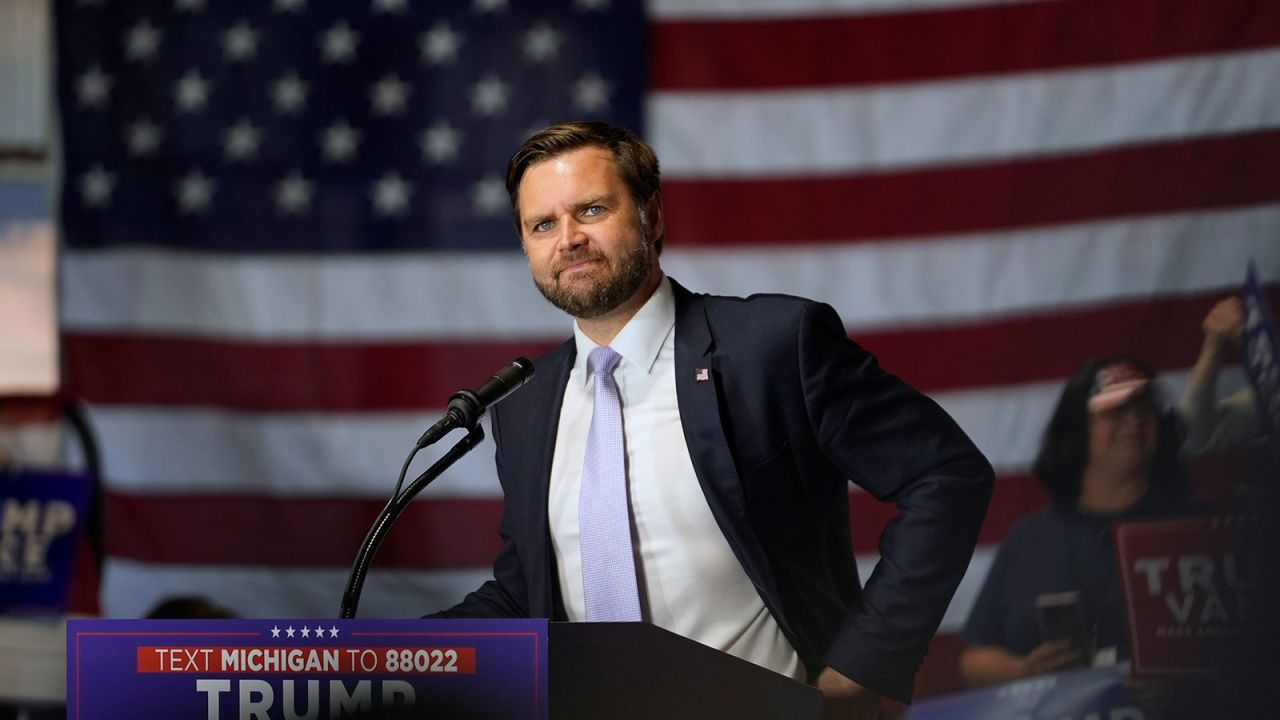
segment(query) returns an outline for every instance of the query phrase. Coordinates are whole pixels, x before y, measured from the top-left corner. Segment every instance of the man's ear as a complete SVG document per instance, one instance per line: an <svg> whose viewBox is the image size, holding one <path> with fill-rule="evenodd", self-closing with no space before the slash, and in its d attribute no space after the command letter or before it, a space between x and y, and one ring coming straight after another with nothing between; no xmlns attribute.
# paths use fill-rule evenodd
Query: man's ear
<svg viewBox="0 0 1280 720"><path fill-rule="evenodd" d="M658 238L664 237L665 231L665 222L661 192L659 189L649 198L646 209L649 220L650 232L652 237L648 238L651 242L656 242Z"/></svg>

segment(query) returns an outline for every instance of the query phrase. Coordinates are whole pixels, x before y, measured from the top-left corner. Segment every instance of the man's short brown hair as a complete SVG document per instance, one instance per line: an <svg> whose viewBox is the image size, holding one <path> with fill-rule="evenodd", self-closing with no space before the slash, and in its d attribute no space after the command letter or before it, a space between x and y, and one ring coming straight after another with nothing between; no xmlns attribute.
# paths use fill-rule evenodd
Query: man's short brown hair
<svg viewBox="0 0 1280 720"><path fill-rule="evenodd" d="M650 146L629 130L601 122L585 121L553 125L529 137L512 156L508 165L506 184L518 232L521 232L519 212L519 186L524 174L534 164L586 147L598 147L609 150L612 154L617 168L641 214L641 223L647 228L646 210L650 201L660 189L659 160ZM661 252L663 237L654 239L656 251Z"/></svg>

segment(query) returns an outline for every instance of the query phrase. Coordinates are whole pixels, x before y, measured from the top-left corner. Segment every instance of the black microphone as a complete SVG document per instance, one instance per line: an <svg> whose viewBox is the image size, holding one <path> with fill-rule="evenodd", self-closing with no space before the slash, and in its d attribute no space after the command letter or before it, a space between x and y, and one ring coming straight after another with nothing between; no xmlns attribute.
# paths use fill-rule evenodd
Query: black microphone
<svg viewBox="0 0 1280 720"><path fill-rule="evenodd" d="M528 381L534 374L534 364L523 356L518 358L481 383L476 390L463 389L451 396L445 416L422 435L417 442L418 449L432 444L449 431L460 427L471 428L489 407L499 402Z"/></svg>

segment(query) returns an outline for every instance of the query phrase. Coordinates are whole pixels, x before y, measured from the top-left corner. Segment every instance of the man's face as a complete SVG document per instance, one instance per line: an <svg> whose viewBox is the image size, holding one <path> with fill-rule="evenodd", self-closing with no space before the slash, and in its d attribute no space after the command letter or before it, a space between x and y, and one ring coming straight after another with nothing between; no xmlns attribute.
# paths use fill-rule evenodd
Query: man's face
<svg viewBox="0 0 1280 720"><path fill-rule="evenodd" d="M661 227L661 211L656 202L651 204L648 228L641 228L640 213L608 150L589 146L531 165L521 180L518 193L521 236L536 286L553 305L576 318L602 317L634 296L658 268L652 229Z"/></svg>

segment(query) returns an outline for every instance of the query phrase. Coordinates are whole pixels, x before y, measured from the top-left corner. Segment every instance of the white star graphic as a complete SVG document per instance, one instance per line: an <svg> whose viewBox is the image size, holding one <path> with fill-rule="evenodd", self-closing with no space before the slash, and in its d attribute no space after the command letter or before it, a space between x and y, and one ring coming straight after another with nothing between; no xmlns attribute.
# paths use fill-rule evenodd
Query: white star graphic
<svg viewBox="0 0 1280 720"><path fill-rule="evenodd" d="M573 105L580 110L588 112L596 112L607 109L609 105L609 97L612 91L611 85L597 73L592 70L575 82L572 90L573 100Z"/></svg>
<svg viewBox="0 0 1280 720"><path fill-rule="evenodd" d="M245 20L241 19L223 33L221 40L224 59L228 62L237 63L252 59L256 55L259 41L259 32Z"/></svg>
<svg viewBox="0 0 1280 720"><path fill-rule="evenodd" d="M337 637L339 631L336 626L331 626L329 632L331 638Z"/></svg>
<svg viewBox="0 0 1280 720"><path fill-rule="evenodd" d="M286 628L286 634L288 638L293 638L295 633L294 627L290 626Z"/></svg>
<svg viewBox="0 0 1280 720"><path fill-rule="evenodd" d="M277 639L280 635L280 629L278 625L271 628L272 637Z"/></svg>
<svg viewBox="0 0 1280 720"><path fill-rule="evenodd" d="M429 65L441 65L456 60L463 39L461 34L452 30L448 23L441 21L433 25L431 29L421 35L419 45L422 60Z"/></svg>
<svg viewBox="0 0 1280 720"><path fill-rule="evenodd" d="M462 140L462 132L451 126L445 120L439 120L430 127L420 132L418 138L418 143L426 162L430 164L442 164L453 160L457 157Z"/></svg>
<svg viewBox="0 0 1280 720"><path fill-rule="evenodd" d="M369 93L375 115L380 116L398 115L403 112L411 89L408 85L400 80L393 74L388 74L381 79L371 87Z"/></svg>
<svg viewBox="0 0 1280 720"><path fill-rule="evenodd" d="M208 96L211 91L210 82L204 79L196 69L190 69L179 79L174 91L176 103L179 111L192 113L203 111L208 103Z"/></svg>
<svg viewBox="0 0 1280 720"><path fill-rule="evenodd" d="M149 117L144 116L130 125L127 132L127 143L130 156L143 157L151 155L158 146L162 137L162 131L160 127L151 121Z"/></svg>
<svg viewBox="0 0 1280 720"><path fill-rule="evenodd" d="M125 38L125 57L130 60L143 61L148 61L155 58L162 35L159 29L152 25L148 19L143 19L127 31Z"/></svg>
<svg viewBox="0 0 1280 720"><path fill-rule="evenodd" d="M306 626L302 626L301 633L302 637L306 638L310 637L310 628Z"/></svg>
<svg viewBox="0 0 1280 720"><path fill-rule="evenodd" d="M107 99L113 83L111 76L104 73L99 66L94 65L78 77L76 86L78 102L81 106L89 106L94 107L102 105Z"/></svg>
<svg viewBox="0 0 1280 720"><path fill-rule="evenodd" d="M275 111L279 114L291 114L297 112L306 102L308 87L307 83L300 79L296 72L292 71L278 79L272 89L272 98Z"/></svg>
<svg viewBox="0 0 1280 720"><path fill-rule="evenodd" d="M471 91L471 102L473 110L479 115L490 116L496 115L506 110L509 96L509 87L494 75L488 75L475 84Z"/></svg>
<svg viewBox="0 0 1280 720"><path fill-rule="evenodd" d="M174 0L174 6L179 12L183 12L187 11L194 12L202 11L205 7L205 0Z"/></svg>
<svg viewBox="0 0 1280 720"><path fill-rule="evenodd" d="M491 217L499 214L508 206L509 200L503 181L495 176L489 176L477 182L472 191L472 205L477 214L487 217Z"/></svg>
<svg viewBox="0 0 1280 720"><path fill-rule="evenodd" d="M375 14L381 13L396 14L401 14L408 9L407 0L373 0L372 7Z"/></svg>
<svg viewBox="0 0 1280 720"><path fill-rule="evenodd" d="M306 0L274 0L272 9L276 12L299 13L306 7Z"/></svg>
<svg viewBox="0 0 1280 720"><path fill-rule="evenodd" d="M388 171L374 185L369 192L377 216L382 217L401 216L407 211L410 197L414 190L411 184L403 179L394 171Z"/></svg>
<svg viewBox="0 0 1280 720"><path fill-rule="evenodd" d="M355 157L361 137L361 132L353 128L344 120L340 120L322 131L320 142L323 151L324 159L328 162L347 162Z"/></svg>
<svg viewBox="0 0 1280 720"><path fill-rule="evenodd" d="M277 212L281 215L292 216L302 215L309 209L314 189L313 184L302 176L300 172L295 170L276 184L275 193L275 200Z"/></svg>
<svg viewBox="0 0 1280 720"><path fill-rule="evenodd" d="M527 31L523 38L522 45L524 57L531 62L538 63L553 59L558 53L562 39L561 34L548 23L540 21Z"/></svg>
<svg viewBox="0 0 1280 720"><path fill-rule="evenodd" d="M594 11L601 11L607 9L610 4L610 0L575 0L574 5L581 11L587 12Z"/></svg>
<svg viewBox="0 0 1280 720"><path fill-rule="evenodd" d="M323 637L324 629L318 625L315 629L315 634L317 638Z"/></svg>
<svg viewBox="0 0 1280 720"><path fill-rule="evenodd" d="M492 12L496 14L504 11L508 8L508 4L507 0L473 0L472 5L473 11L483 14Z"/></svg>
<svg viewBox="0 0 1280 720"><path fill-rule="evenodd" d="M246 118L242 117L236 123L225 130L223 135L224 156L230 161L249 161L255 159L258 153L262 137L262 130L256 127Z"/></svg>
<svg viewBox="0 0 1280 720"><path fill-rule="evenodd" d="M106 171L100 164L96 164L81 176L79 185L82 201L87 207L105 207L110 204L112 191L115 185L115 178L113 174Z"/></svg>
<svg viewBox="0 0 1280 720"><path fill-rule="evenodd" d="M354 59L359 38L359 34L354 31L343 21L335 24L323 33L320 40L322 58L327 63L344 64Z"/></svg>
<svg viewBox="0 0 1280 720"><path fill-rule="evenodd" d="M192 170L177 183L176 192L180 211L184 214L201 213L207 210L217 186L213 180L204 175L199 168Z"/></svg>

